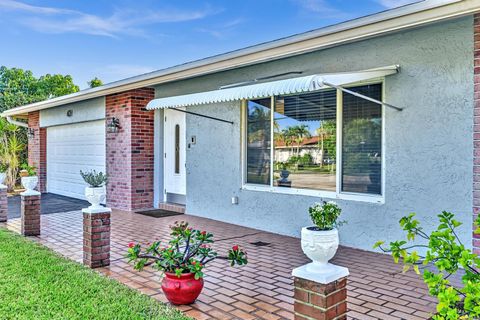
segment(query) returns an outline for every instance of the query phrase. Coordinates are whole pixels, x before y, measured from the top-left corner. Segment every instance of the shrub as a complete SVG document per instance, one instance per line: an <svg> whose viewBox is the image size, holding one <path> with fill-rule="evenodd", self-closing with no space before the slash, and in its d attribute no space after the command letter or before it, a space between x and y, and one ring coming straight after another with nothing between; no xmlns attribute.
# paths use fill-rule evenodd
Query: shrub
<svg viewBox="0 0 480 320"><path fill-rule="evenodd" d="M430 295L438 297L437 314L432 317L436 320L445 319L480 319L480 258L462 244L458 236L458 228L462 224L455 219L452 213L444 211L438 217L440 222L436 230L429 235L424 232L418 221L414 219L414 213L402 218L399 223L402 228L407 234L407 241L395 241L390 243L388 247L383 247L384 241L378 241L373 248L379 248L385 252L391 253L394 260L397 264L403 257L404 273L412 266L416 273L420 275L420 268L423 269L423 280L428 286ZM462 285L458 286L451 283L449 278L463 268ZM477 227L475 233L480 235L480 216L475 223ZM427 249L425 255L421 255L415 250L419 248ZM427 244L410 244L418 238ZM430 270L426 268L433 264L437 270Z"/></svg>
<svg viewBox="0 0 480 320"><path fill-rule="evenodd" d="M8 168L9 168L8 164L4 163L0 163L0 172L2 173L7 172Z"/></svg>
<svg viewBox="0 0 480 320"><path fill-rule="evenodd" d="M316 203L309 208L309 213L312 221L318 229L323 231L330 230L342 225L346 221L337 221L342 211L338 204L332 201L328 202L324 201L321 203Z"/></svg>
<svg viewBox="0 0 480 320"><path fill-rule="evenodd" d="M88 172L79 171L83 179L89 186L89 187L94 188L102 187L107 184L108 180L108 179L107 175L102 172L97 172L94 170L92 170Z"/></svg>
<svg viewBox="0 0 480 320"><path fill-rule="evenodd" d="M179 277L183 274L190 273L194 273L196 279L202 278L203 274L202 270L206 264L218 258L228 260L231 266L247 264L247 253L236 244L228 251L227 257L221 257L209 246L214 242L213 238L213 234L188 227L188 223L184 222L176 222L171 228L171 239L166 246L162 246L160 241L152 242L143 252L140 244L130 243L127 256L130 262L135 262L134 268L141 271L145 266L154 265L155 268L163 272L174 273Z"/></svg>
<svg viewBox="0 0 480 320"><path fill-rule="evenodd" d="M37 176L36 167L28 165L29 164L22 164L21 167L22 170L20 171L26 172L28 176Z"/></svg>

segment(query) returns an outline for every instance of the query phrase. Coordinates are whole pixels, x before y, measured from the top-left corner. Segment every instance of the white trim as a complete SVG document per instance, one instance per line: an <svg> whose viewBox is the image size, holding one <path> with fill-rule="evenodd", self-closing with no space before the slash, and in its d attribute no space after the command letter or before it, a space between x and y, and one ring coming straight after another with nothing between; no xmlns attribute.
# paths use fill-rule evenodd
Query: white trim
<svg viewBox="0 0 480 320"><path fill-rule="evenodd" d="M274 187L251 184L245 184L242 186L242 190L265 192L280 194L295 195L316 197L330 199L347 200L372 203L383 204L386 202L383 196L366 194L348 193L343 192L339 194L335 193L337 192L320 190L306 189L292 188Z"/></svg>
<svg viewBox="0 0 480 320"><path fill-rule="evenodd" d="M438 21L469 15L480 10L480 2L476 0L428 0L394 9L327 27L231 52L126 79L64 96L11 109L3 112L1 116L14 116L70 103L130 90L194 77L237 68L287 57L374 37L385 34L432 23Z"/></svg>

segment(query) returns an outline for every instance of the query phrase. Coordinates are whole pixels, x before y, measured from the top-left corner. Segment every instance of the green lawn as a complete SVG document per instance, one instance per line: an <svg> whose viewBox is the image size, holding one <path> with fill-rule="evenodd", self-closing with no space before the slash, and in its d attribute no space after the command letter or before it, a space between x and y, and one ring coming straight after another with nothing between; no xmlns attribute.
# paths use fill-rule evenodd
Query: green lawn
<svg viewBox="0 0 480 320"><path fill-rule="evenodd" d="M129 319L188 319L176 310L137 292L113 280L109 279L78 264L61 257L52 251L42 246L4 229L0 229L0 319Z"/></svg>

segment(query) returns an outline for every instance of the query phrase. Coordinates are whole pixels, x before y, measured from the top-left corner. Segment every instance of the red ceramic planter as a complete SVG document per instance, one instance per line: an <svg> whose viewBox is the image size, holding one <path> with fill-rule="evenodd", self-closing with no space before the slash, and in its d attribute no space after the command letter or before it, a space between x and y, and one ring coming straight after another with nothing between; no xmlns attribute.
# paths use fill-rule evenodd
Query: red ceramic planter
<svg viewBox="0 0 480 320"><path fill-rule="evenodd" d="M173 273L165 273L165 276L162 281L162 289L165 294L167 298L171 303L175 305L179 305L192 304L197 298L201 292L203 288L203 278L196 280L193 273L184 274L178 277Z"/></svg>

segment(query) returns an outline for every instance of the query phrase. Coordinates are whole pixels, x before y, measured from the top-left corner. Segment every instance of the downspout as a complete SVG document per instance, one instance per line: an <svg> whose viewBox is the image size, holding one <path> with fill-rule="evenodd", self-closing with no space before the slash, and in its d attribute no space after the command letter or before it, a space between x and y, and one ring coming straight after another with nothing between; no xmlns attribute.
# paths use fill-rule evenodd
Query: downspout
<svg viewBox="0 0 480 320"><path fill-rule="evenodd" d="M7 116L6 118L9 123L16 125L21 127L28 128L28 124L24 122L16 120L14 120L11 116Z"/></svg>

